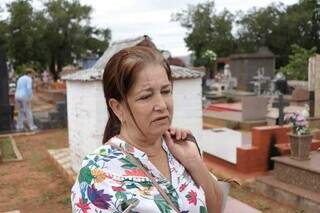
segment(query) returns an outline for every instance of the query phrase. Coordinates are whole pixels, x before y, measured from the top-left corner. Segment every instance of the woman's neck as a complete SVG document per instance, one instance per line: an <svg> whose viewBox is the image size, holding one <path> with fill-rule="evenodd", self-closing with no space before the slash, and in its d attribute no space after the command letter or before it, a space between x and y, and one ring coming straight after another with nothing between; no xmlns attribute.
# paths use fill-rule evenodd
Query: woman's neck
<svg viewBox="0 0 320 213"><path fill-rule="evenodd" d="M152 138L145 138L144 136L135 134L130 134L126 131L125 130L121 130L119 136L123 139L128 143L145 153L146 153L149 158L157 156L162 150L161 136Z"/></svg>

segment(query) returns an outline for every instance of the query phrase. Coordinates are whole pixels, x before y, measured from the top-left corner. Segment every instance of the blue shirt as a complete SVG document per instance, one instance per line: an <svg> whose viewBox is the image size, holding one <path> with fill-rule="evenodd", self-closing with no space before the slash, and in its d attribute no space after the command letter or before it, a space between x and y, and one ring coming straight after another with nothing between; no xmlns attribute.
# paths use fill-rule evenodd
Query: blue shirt
<svg viewBox="0 0 320 213"><path fill-rule="evenodd" d="M32 78L27 75L24 75L18 79L16 89L15 97L17 100L30 101L32 98Z"/></svg>

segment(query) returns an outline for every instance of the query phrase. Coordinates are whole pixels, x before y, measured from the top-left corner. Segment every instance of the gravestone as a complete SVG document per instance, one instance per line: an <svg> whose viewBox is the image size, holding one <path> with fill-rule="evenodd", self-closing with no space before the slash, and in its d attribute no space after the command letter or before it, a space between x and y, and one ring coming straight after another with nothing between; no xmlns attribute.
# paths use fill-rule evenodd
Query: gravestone
<svg viewBox="0 0 320 213"><path fill-rule="evenodd" d="M320 99L320 55L318 54L309 59L308 76L308 83L309 97L310 113L310 117L319 116L320 116L320 105L319 107Z"/></svg>
<svg viewBox="0 0 320 213"><path fill-rule="evenodd" d="M259 68L264 67L264 76L272 79L275 68L275 55L267 48L260 48L257 53L241 54L234 54L230 56L230 67L232 76L236 78L238 86L236 87L240 90L249 91L253 91L253 86L251 83L256 72Z"/></svg>
<svg viewBox="0 0 320 213"><path fill-rule="evenodd" d="M9 101L9 92L8 73L5 54L2 48L2 46L0 46L0 132L3 131L7 131L11 130L11 122L12 124L11 117L11 107Z"/></svg>
<svg viewBox="0 0 320 213"><path fill-rule="evenodd" d="M301 88L295 88L292 93L292 100L295 101L308 101L309 99L309 94L308 90Z"/></svg>
<svg viewBox="0 0 320 213"><path fill-rule="evenodd" d="M280 92L278 98L278 101L273 103L272 106L273 107L274 107L278 108L279 112L278 120L277 125L278 125L282 126L284 123L284 107L289 106L289 103L286 101L284 101L283 96Z"/></svg>
<svg viewBox="0 0 320 213"><path fill-rule="evenodd" d="M243 121L258 120L265 120L268 112L268 98L260 96L250 96L246 97L243 97L242 100L242 119Z"/></svg>

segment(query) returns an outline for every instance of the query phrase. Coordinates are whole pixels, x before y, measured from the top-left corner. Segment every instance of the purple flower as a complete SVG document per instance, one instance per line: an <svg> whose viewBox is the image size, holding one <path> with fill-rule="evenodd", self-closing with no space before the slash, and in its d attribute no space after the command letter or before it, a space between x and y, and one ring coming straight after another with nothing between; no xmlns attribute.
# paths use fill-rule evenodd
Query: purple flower
<svg viewBox="0 0 320 213"><path fill-rule="evenodd" d="M294 133L300 135L304 134L308 134L308 121L307 121L305 116L301 113L291 112L292 113L287 113L285 116L285 120L286 122L291 124Z"/></svg>
<svg viewBox="0 0 320 213"><path fill-rule="evenodd" d="M304 116L299 114L296 119L298 123L300 121L305 121L305 120Z"/></svg>
<svg viewBox="0 0 320 213"><path fill-rule="evenodd" d="M98 207L102 209L108 209L110 206L109 202L111 201L112 195L106 194L103 193L104 190L97 190L93 184L92 187L89 186L87 191L88 197L92 204L93 204Z"/></svg>

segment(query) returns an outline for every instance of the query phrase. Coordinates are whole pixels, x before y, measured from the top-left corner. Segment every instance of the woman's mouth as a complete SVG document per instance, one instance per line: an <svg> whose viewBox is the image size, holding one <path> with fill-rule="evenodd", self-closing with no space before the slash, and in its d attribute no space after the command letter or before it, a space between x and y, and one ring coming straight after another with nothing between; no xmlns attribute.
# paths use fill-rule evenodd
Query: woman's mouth
<svg viewBox="0 0 320 213"><path fill-rule="evenodd" d="M156 118L151 122L159 122L164 121L168 119L168 116L161 116Z"/></svg>

